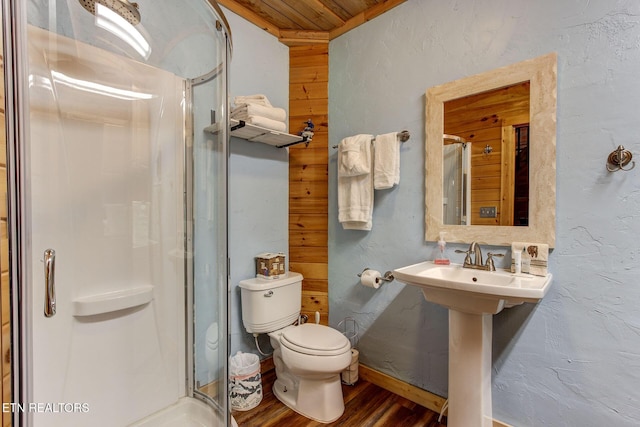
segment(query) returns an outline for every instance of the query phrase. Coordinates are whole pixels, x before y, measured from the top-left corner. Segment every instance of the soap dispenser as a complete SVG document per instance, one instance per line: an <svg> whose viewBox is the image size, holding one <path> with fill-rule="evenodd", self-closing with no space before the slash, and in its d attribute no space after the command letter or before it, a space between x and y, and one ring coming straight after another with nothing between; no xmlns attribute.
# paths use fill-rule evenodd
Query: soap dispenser
<svg viewBox="0 0 640 427"><path fill-rule="evenodd" d="M450 265L450 260L446 256L445 252L446 248L446 242L444 239L444 235L447 233L442 230L439 234L439 239L437 243L438 245L438 253L434 262L435 264L442 265Z"/></svg>

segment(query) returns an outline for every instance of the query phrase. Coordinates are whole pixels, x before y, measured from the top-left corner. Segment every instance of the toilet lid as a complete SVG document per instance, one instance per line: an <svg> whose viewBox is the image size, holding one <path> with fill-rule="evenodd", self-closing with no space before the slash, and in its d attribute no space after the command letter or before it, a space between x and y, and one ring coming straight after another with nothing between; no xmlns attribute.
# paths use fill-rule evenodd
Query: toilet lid
<svg viewBox="0 0 640 427"><path fill-rule="evenodd" d="M343 334L336 330L327 326L316 324L301 324L303 325L287 329L280 338L281 344L290 349L304 354L329 356L330 355L338 355L349 351L351 347L349 340Z"/></svg>

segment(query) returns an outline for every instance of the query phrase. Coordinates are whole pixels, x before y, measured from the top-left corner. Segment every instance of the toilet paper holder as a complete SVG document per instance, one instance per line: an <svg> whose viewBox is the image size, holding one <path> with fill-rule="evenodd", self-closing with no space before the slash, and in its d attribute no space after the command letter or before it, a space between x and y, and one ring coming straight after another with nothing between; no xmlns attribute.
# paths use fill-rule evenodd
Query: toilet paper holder
<svg viewBox="0 0 640 427"><path fill-rule="evenodd" d="M383 276L380 277L376 279L376 283L383 282L391 282L395 279L391 271L386 271ZM361 273L357 274L357 277L361 277L364 272L371 269L367 267L365 267Z"/></svg>

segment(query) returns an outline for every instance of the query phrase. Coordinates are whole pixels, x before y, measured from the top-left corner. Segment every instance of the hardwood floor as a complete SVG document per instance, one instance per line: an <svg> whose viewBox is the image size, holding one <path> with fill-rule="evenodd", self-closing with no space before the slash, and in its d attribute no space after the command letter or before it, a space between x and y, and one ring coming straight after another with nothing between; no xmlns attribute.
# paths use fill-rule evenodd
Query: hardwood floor
<svg viewBox="0 0 640 427"><path fill-rule="evenodd" d="M342 385L345 404L345 411L341 418L332 424L323 424L306 418L291 410L279 401L272 393L272 386L275 379L275 370L270 370L262 375L263 399L259 406L247 412L234 411L233 414L240 427L258 427L281 426L304 427L332 426L351 427L446 427L446 418L442 424L437 421L438 414L419 405L368 382L360 380L353 386Z"/></svg>

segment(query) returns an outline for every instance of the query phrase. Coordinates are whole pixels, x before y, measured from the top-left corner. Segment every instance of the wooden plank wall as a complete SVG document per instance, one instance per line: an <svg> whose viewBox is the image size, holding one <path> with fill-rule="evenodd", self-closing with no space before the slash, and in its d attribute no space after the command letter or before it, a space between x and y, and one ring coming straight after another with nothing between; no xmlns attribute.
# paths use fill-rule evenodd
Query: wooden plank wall
<svg viewBox="0 0 640 427"><path fill-rule="evenodd" d="M529 122L529 81L515 85L446 102L444 106L444 133L460 136L468 141L472 141L471 224L476 225L513 225L513 188L509 189L504 188L503 174L508 174L513 181L513 166L515 158L513 143L513 126ZM497 207L497 218L480 218L479 213L480 207L493 206ZM493 151L486 156L483 151L488 143Z"/></svg>
<svg viewBox="0 0 640 427"><path fill-rule="evenodd" d="M12 402L11 393L10 332L10 287L9 280L7 214L7 184L6 151L5 112L4 108L5 102L4 83L0 85L0 204L0 298L2 333L0 342L1 354L0 370L2 382L0 386L3 404ZM2 39L0 35L0 80L4 82L4 66L2 47ZM11 426L11 412L2 412L2 426Z"/></svg>
<svg viewBox="0 0 640 427"><path fill-rule="evenodd" d="M302 295L302 313L313 319L316 311L321 314L321 324L328 324L328 156L328 44L315 44L310 45L290 47L289 130L294 134L303 129L307 120L311 119L315 125L313 141L308 145L300 144L289 147L289 269L304 275Z"/></svg>

